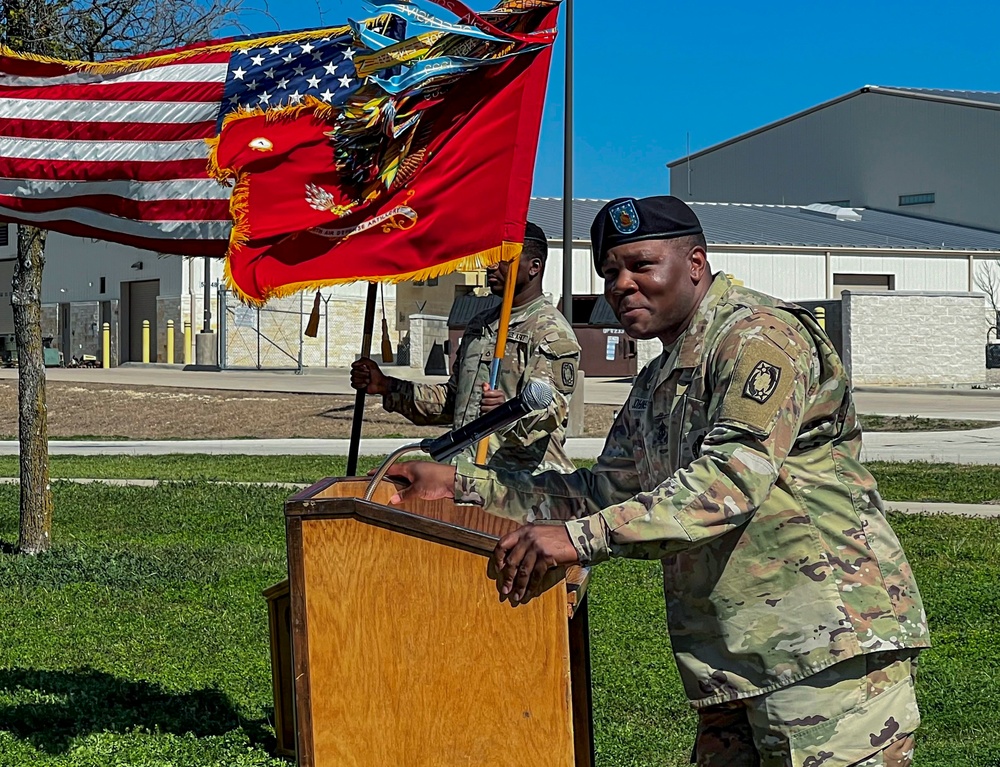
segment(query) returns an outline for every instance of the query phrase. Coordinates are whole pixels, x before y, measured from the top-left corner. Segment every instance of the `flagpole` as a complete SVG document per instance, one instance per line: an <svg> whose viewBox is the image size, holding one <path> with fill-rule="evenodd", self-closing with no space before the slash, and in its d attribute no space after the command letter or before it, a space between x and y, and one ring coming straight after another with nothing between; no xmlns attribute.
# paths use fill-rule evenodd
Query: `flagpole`
<svg viewBox="0 0 1000 767"><path fill-rule="evenodd" d="M497 333L497 338L490 373L490 389L496 389L500 367L505 353L510 317L512 310L520 258L518 254L509 263ZM477 448L476 463L481 465L486 463L489 443L488 436L479 441Z"/></svg>
<svg viewBox="0 0 1000 767"><path fill-rule="evenodd" d="M356 393L356 397L346 470L346 477L356 476L366 393L365 389L359 389ZM370 282L368 287L367 300L364 320L361 359L370 359L371 352L378 287L376 282Z"/></svg>
<svg viewBox="0 0 1000 767"><path fill-rule="evenodd" d="M566 17L565 21L564 130L563 226L562 231L563 285L562 313L571 326L573 322L573 210L573 35L573 0L565 0Z"/></svg>

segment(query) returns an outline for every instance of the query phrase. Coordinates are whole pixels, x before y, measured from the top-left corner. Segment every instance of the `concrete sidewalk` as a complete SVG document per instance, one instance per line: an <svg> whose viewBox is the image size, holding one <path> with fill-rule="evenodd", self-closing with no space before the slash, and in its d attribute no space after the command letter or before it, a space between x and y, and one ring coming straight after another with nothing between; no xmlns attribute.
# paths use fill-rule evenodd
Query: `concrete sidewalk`
<svg viewBox="0 0 1000 767"><path fill-rule="evenodd" d="M242 439L238 440L161 440L126 441L109 440L49 441L50 455L163 455L167 454L318 455L347 455L350 441L343 439ZM981 465L1000 464L1000 427L988 429L953 432L873 432L865 435L862 459L868 461L918 461ZM603 449L604 438L570 438L565 445L570 458L595 459ZM413 439L361 439L360 452L364 455L384 455L402 446L420 441ZM17 441L0 441L0 455L16 455L19 450Z"/></svg>

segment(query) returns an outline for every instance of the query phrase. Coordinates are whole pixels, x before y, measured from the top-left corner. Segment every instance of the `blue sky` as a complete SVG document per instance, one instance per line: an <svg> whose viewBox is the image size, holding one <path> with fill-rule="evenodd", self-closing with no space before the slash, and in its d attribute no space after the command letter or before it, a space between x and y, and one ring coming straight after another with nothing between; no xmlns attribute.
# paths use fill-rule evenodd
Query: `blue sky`
<svg viewBox="0 0 1000 767"><path fill-rule="evenodd" d="M685 155L688 134L692 152L868 84L1000 91L1000 45L996 43L1000 4L959 0L948 3L919 0L870 3L762 2L684 2L575 0L575 197L638 196L669 192L669 176L664 164ZM532 193L541 196L562 196L563 87L564 49L561 40L556 43ZM245 22L255 31L331 25L370 14L360 0L284 0L269 5L273 20L248 15ZM466 0L477 11L492 7L491 0Z"/></svg>

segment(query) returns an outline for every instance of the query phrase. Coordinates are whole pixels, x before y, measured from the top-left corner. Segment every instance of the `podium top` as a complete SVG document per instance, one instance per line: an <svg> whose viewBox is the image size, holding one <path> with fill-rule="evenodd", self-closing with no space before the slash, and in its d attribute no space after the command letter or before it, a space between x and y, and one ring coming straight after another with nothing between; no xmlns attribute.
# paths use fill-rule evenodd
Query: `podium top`
<svg viewBox="0 0 1000 767"><path fill-rule="evenodd" d="M310 519L353 519L397 532L486 556L492 553L500 537L521 527L520 522L488 513L478 506L458 504L448 499L431 501L408 499L399 505L390 506L389 501L399 485L384 479L376 488L371 501L363 500L370 480L364 477L333 477L323 479L289 497L284 506L287 521ZM567 569L566 584L569 600L569 617L573 616L585 593L589 571L578 566Z"/></svg>

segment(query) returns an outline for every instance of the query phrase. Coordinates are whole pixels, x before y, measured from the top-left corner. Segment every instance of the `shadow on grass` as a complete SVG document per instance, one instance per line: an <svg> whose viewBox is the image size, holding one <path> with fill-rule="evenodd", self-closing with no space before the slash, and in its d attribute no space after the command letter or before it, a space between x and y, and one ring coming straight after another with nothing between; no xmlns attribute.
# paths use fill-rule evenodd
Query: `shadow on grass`
<svg viewBox="0 0 1000 767"><path fill-rule="evenodd" d="M83 668L75 671L41 671L25 669L0 669L0 688L11 697L32 700L0 707L0 729L28 742L36 749L51 754L67 753L74 738L97 732L125 733L136 729L177 734L192 734L197 737L219 736L237 729L244 730L251 743L274 753L275 738L266 728L267 720L246 720L241 718L226 695L212 688L182 693L169 692L156 684L119 678L93 669Z"/></svg>

